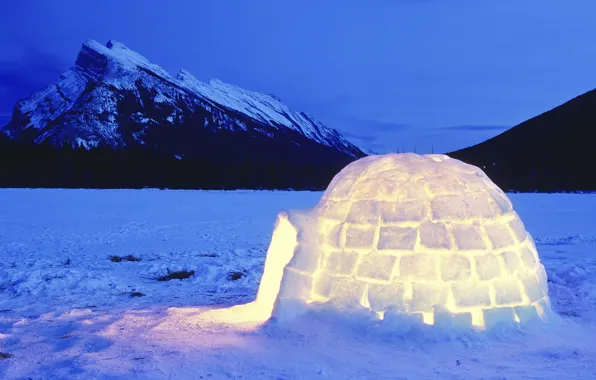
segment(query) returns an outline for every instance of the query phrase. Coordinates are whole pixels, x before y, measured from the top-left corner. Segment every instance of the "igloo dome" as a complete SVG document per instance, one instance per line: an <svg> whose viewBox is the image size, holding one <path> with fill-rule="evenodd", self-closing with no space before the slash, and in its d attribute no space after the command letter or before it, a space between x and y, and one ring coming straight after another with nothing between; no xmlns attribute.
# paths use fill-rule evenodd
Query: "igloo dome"
<svg viewBox="0 0 596 380"><path fill-rule="evenodd" d="M254 303L211 312L212 316L237 321L264 321L272 316L282 316L300 304L304 310L316 303L338 309L367 311L381 319L388 312L412 316L429 325L435 324L438 318L449 318L476 328L485 329L502 322L523 324L531 320L544 319L550 310L546 273L540 261L534 243L508 198L480 169L444 155L390 154L363 158L350 164L334 177L320 201L313 209L304 211L283 211L278 215L257 297Z"/></svg>

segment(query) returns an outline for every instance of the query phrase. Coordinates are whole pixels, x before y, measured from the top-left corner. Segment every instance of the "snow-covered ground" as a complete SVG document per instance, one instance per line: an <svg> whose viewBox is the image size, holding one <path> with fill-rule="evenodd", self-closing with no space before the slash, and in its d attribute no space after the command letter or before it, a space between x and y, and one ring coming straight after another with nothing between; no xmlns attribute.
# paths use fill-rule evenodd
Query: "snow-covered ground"
<svg viewBox="0 0 596 380"><path fill-rule="evenodd" d="M537 244L539 253L548 273L551 302L562 319L529 330L503 331L486 335L453 336L417 328L410 330L388 325L338 324L334 316L319 314L282 326L273 323L254 329L209 324L197 317L198 310L247 302L255 296L276 214L280 209L312 207L322 193L301 192L103 191L79 190L8 190L0 190L0 353L0 379L452 379L596 379L596 195L557 195L513 194L509 196ZM195 272L185 280L157 281L157 277L182 270Z"/></svg>

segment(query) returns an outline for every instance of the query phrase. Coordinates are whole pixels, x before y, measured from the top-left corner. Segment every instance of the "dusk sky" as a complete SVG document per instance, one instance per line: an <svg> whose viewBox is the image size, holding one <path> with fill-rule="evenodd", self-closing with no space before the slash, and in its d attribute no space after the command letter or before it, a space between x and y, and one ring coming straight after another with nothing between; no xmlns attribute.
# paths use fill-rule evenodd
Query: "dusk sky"
<svg viewBox="0 0 596 380"><path fill-rule="evenodd" d="M83 42L90 38L104 43L111 39L122 42L173 74L183 67L201 80L216 78L250 89L275 94L294 109L307 112L327 125L341 131L355 142L379 152L402 150L422 152L446 152L481 142L525 120L596 87L596 0L502 0L496 1L460 0L334 0L256 0L180 1L118 0L90 1L74 0L30 1L2 1L0 32L0 125L8 123L15 102L48 85L72 65Z"/></svg>

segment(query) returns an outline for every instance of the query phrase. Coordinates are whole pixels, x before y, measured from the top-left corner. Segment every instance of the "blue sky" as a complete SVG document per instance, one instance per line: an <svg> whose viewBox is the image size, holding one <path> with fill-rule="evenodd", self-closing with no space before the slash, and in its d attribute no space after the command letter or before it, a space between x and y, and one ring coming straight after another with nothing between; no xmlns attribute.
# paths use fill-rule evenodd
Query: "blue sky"
<svg viewBox="0 0 596 380"><path fill-rule="evenodd" d="M295 109L308 112L329 126L339 129L356 142L378 151L413 150L420 152L446 152L480 142L584 92L596 88L596 0L508 0L490 1L464 0L216 0L173 0L168 2L153 0L84 1L78 0L21 0L1 3L0 44L0 124L7 122L16 101L43 87L72 65L82 42L92 38L104 43L111 39L118 40L174 74L183 67L200 79L216 78L251 89L275 94Z"/></svg>

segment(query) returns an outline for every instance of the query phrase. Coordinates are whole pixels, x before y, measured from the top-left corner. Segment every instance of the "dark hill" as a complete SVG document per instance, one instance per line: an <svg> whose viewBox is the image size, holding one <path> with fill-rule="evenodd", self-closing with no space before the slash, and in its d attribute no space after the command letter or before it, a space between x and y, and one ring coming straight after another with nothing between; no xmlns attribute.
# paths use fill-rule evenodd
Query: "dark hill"
<svg viewBox="0 0 596 380"><path fill-rule="evenodd" d="M477 145L447 154L452 157L482 168L490 178L506 191L532 191L545 192L568 191L596 191L596 90L592 90L538 116L524 122L489 140Z"/></svg>

